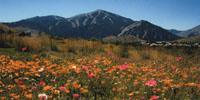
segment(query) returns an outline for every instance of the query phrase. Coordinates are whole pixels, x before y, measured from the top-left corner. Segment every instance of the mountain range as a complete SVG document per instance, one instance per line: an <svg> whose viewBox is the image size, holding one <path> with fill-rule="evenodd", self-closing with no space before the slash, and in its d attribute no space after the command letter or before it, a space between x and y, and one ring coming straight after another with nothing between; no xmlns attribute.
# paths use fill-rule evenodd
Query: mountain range
<svg viewBox="0 0 200 100"><path fill-rule="evenodd" d="M198 26L197 26L191 29L178 33L180 36L185 37L189 37L200 36L200 25Z"/></svg>
<svg viewBox="0 0 200 100"><path fill-rule="evenodd" d="M143 40L152 41L169 41L179 39L181 35L178 34L186 34L179 31L175 33L174 32L176 31L171 30L167 30L161 27L144 20L139 21L135 21L129 18L124 17L104 10L97 10L95 11L78 15L68 18L53 15L47 16L38 16L22 20L15 22L7 23L3 23L5 24L12 27L23 27L32 29L48 33L54 36L62 37L67 38L84 38L88 39L91 38L102 39L111 36L115 36L119 37L124 36L133 36ZM194 33L195 31L195 35L196 35L196 31L200 33L199 28L198 26L194 31L187 30L189 31L183 31L187 33Z"/></svg>
<svg viewBox="0 0 200 100"><path fill-rule="evenodd" d="M185 37L185 38L189 37L193 37L200 36L200 25L199 25L195 27L187 30L185 31L181 31L173 29L169 30L168 31L181 37Z"/></svg>

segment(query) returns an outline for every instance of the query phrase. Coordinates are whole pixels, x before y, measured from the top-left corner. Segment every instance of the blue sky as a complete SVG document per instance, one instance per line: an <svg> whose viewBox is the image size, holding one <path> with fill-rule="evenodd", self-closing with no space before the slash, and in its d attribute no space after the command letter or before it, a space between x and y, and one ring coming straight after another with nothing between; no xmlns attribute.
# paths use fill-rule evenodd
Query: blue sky
<svg viewBox="0 0 200 100"><path fill-rule="evenodd" d="M58 15L58 16L69 17L82 13L93 11L97 9L101 9L109 11L130 18L134 20L147 20L155 24L167 29L174 29L185 30L191 28L195 26L200 25L200 0L0 0L0 22L11 22L35 16Z"/></svg>

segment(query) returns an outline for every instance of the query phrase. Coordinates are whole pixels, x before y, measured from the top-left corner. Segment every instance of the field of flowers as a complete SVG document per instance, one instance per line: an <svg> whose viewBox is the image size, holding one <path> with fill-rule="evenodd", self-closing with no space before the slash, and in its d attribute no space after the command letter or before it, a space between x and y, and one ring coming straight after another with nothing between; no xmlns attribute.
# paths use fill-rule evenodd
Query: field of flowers
<svg viewBox="0 0 200 100"><path fill-rule="evenodd" d="M200 66L185 66L184 62L185 58L181 56L176 56L169 58L175 62L174 64L168 62L162 61L150 61L150 63L143 63L123 61L119 63L110 56L96 55L88 57L84 56L73 60L57 59L53 59L53 57L42 57L39 55L32 54L30 60L15 59L7 55L1 54L0 57L0 100L12 99L17 100L50 100L54 99L63 100L196 100L200 99Z"/></svg>

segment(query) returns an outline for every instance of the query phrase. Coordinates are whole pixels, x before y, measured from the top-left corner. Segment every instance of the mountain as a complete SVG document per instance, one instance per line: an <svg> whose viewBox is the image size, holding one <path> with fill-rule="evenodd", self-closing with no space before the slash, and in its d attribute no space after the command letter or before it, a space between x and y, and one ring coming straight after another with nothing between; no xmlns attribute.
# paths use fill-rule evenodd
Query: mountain
<svg viewBox="0 0 200 100"><path fill-rule="evenodd" d="M14 27L22 27L29 28L40 31L53 34L53 35L60 36L64 36L64 33L69 32L71 32L72 27L70 22L68 22L65 18L57 16L52 15L50 16L43 16L41 17L37 16L32 18L26 19L16 22L10 23L5 23L9 26Z"/></svg>
<svg viewBox="0 0 200 100"><path fill-rule="evenodd" d="M97 10L92 12L79 15L70 18L66 18L55 16L51 16L35 17L28 19L27 19L12 23L8 23L9 26L16 27L18 26L27 27L38 30L53 34L53 35L65 37L74 37L79 38L77 37L84 38L93 38L91 37L98 38L102 38L111 35L116 35L126 26L134 22L131 19L120 16L103 10Z"/></svg>
<svg viewBox="0 0 200 100"><path fill-rule="evenodd" d="M175 34L179 36L182 31L180 31L175 29L172 29L168 30L169 32Z"/></svg>
<svg viewBox="0 0 200 100"><path fill-rule="evenodd" d="M128 18L123 17L116 14L111 13L103 10L97 10L92 12L83 14L66 19L73 24L72 25L75 30L74 34L78 34L78 36L86 38L90 38L92 37L97 38L101 38L112 35L116 35L126 26L134 22L134 21Z"/></svg>
<svg viewBox="0 0 200 100"><path fill-rule="evenodd" d="M200 35L200 25L198 26L197 26L193 28L186 31L184 31L180 33L179 34L184 37L191 37Z"/></svg>
<svg viewBox="0 0 200 100"><path fill-rule="evenodd" d="M75 38L86 38L86 39L90 38L94 38L101 39L108 36L115 36L129 34L136 35L134 36L139 35L140 38L147 40L154 40L152 41L160 40L164 40L162 41L169 40L173 40L178 38L179 37L174 35L162 28L154 25L146 21L134 21L128 18L109 12L102 10L97 10L92 12L78 15L73 17L67 18L52 15L50 16L45 16L39 17L39 16L27 19L22 20L17 22L9 23L4 23L12 27L24 27L44 32L51 34L54 36L64 37L66 38L70 37Z"/></svg>
<svg viewBox="0 0 200 100"><path fill-rule="evenodd" d="M140 38L141 39L151 41L167 41L174 40L179 38L178 36L173 34L162 28L151 23L147 21L145 21L141 20L143 21L138 21L124 28L118 36L129 35L133 35Z"/></svg>

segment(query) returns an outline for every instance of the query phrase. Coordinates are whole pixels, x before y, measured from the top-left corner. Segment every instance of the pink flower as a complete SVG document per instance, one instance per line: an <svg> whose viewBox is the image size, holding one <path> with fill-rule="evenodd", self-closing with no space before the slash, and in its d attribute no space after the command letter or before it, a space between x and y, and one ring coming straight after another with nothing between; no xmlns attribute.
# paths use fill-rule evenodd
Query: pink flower
<svg viewBox="0 0 200 100"><path fill-rule="evenodd" d="M145 100L145 97L143 96L139 99L141 100Z"/></svg>
<svg viewBox="0 0 200 100"><path fill-rule="evenodd" d="M121 70L126 70L129 66L126 64L124 64L117 67Z"/></svg>
<svg viewBox="0 0 200 100"><path fill-rule="evenodd" d="M107 69L107 72L110 73L114 71L115 69L116 71L116 67L114 66L112 67Z"/></svg>
<svg viewBox="0 0 200 100"><path fill-rule="evenodd" d="M84 71L88 71L90 67L91 66L83 66L82 68Z"/></svg>
<svg viewBox="0 0 200 100"><path fill-rule="evenodd" d="M150 97L150 100L158 100L159 98L159 96L154 95Z"/></svg>
<svg viewBox="0 0 200 100"><path fill-rule="evenodd" d="M108 51L107 54L108 56L112 56L113 55L112 51Z"/></svg>
<svg viewBox="0 0 200 100"><path fill-rule="evenodd" d="M26 51L29 49L27 47L23 47L22 49L21 47L21 51L25 52Z"/></svg>
<svg viewBox="0 0 200 100"><path fill-rule="evenodd" d="M66 89L65 86L60 86L59 89L60 91L65 92Z"/></svg>
<svg viewBox="0 0 200 100"><path fill-rule="evenodd" d="M51 81L52 83L56 83L57 82L56 79L52 79Z"/></svg>
<svg viewBox="0 0 200 100"><path fill-rule="evenodd" d="M20 79L16 82L20 85L23 85L24 84L23 80Z"/></svg>
<svg viewBox="0 0 200 100"><path fill-rule="evenodd" d="M179 62L183 60L183 57L179 56L177 58L176 56L176 61Z"/></svg>
<svg viewBox="0 0 200 100"><path fill-rule="evenodd" d="M76 99L77 99L81 96L78 94L73 94L73 98Z"/></svg>
<svg viewBox="0 0 200 100"><path fill-rule="evenodd" d="M146 82L145 85L147 86L154 87L152 86L157 86L157 81L155 80L150 80Z"/></svg>
<svg viewBox="0 0 200 100"><path fill-rule="evenodd" d="M95 74L91 72L89 73L88 74L88 78L94 78L95 76Z"/></svg>
<svg viewBox="0 0 200 100"><path fill-rule="evenodd" d="M43 80L41 81L40 81L38 85L41 86L47 85L46 84Z"/></svg>
<svg viewBox="0 0 200 100"><path fill-rule="evenodd" d="M34 86L31 88L33 91L37 91L38 89L38 88Z"/></svg>
<svg viewBox="0 0 200 100"><path fill-rule="evenodd" d="M47 95L43 93L44 94L40 94L38 95L39 99L40 100L47 100L48 96Z"/></svg>

